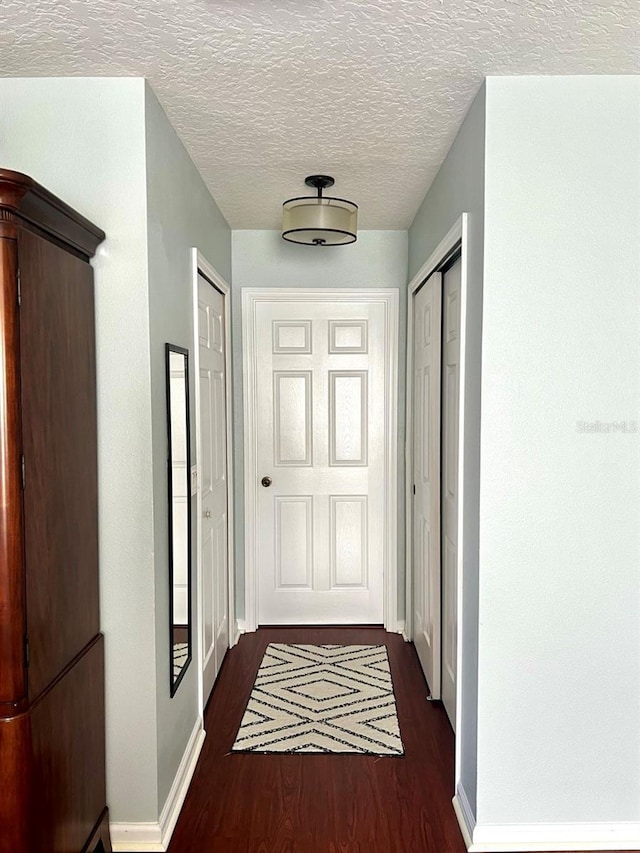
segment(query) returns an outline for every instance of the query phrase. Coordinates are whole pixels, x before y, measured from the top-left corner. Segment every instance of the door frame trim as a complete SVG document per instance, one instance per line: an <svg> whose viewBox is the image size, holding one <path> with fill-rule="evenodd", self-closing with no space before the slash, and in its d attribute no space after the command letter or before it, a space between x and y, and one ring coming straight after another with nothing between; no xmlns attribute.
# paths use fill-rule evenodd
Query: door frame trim
<svg viewBox="0 0 640 853"><path fill-rule="evenodd" d="M468 213L462 213L409 283L407 305L406 420L405 449L405 537L406 569L405 609L406 637L413 640L413 550L412 545L413 515L413 345L414 297L416 292L434 272L436 272L459 243L461 248L460 324L459 420L458 435L458 548L456 572L457 593L456 597L457 617L456 648L456 732L460 733L462 701L461 694L463 602L464 530L464 476L465 470L464 449L466 350L468 262ZM460 777L460 751L456 748L456 784Z"/></svg>
<svg viewBox="0 0 640 853"><path fill-rule="evenodd" d="M197 480L195 524L196 546L197 639L196 646L196 657L198 669L198 704L200 716L204 719L203 674L203 648L202 637L203 615L203 587L201 550L202 540L202 529L201 524L202 504L200 468L201 453L200 396L199 376L200 372L198 321L198 278L199 272L223 294L225 321L226 437L227 498L228 614L229 648L233 647L238 639L238 628L235 616L234 559L234 504L232 395L233 389L231 335L231 288L226 281L194 246L191 250L192 258L193 364L196 450Z"/></svg>
<svg viewBox="0 0 640 853"><path fill-rule="evenodd" d="M242 334L244 439L245 586L245 612L244 631L255 631L258 626L257 520L258 512L257 450L257 422L256 365L257 350L256 327L256 305L261 302L381 302L385 309L385 426L387 438L384 469L389 487L385 495L384 513L387 520L383 566L383 616L385 629L394 633L403 630L397 615L398 541L397 517L398 511L398 406L399 288L363 289L271 288L242 288Z"/></svg>

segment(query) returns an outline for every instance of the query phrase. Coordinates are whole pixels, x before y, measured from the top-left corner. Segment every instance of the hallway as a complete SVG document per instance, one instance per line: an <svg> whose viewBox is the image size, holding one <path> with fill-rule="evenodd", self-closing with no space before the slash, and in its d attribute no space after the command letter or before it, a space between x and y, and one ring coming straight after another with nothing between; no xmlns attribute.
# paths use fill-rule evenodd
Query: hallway
<svg viewBox="0 0 640 853"><path fill-rule="evenodd" d="M454 738L443 707L426 702L427 690L413 646L395 634L387 634L382 628L267 628L242 636L237 646L229 651L205 714L206 741L168 853L464 853L465 848L452 807L454 768ZM403 759L349 755L273 755L229 754L264 651L269 642L371 644L387 644L405 753Z"/></svg>

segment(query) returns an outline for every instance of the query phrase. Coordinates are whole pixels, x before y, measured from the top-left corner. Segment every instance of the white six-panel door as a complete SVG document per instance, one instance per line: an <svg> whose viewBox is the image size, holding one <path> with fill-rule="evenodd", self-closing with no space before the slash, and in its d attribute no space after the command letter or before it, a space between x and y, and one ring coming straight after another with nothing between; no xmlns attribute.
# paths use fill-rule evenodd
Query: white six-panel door
<svg viewBox="0 0 640 853"><path fill-rule="evenodd" d="M435 272L416 294L414 301L413 330L413 481L414 491L413 514L413 639L432 697L439 700L441 694L441 636L440 613L441 580L440 569L440 408L441 356L441 310L442 276Z"/></svg>
<svg viewBox="0 0 640 853"><path fill-rule="evenodd" d="M202 514L201 521L202 629L203 703L207 701L229 643L228 605L227 488L226 413L226 392L224 299L222 294L203 277L198 275L198 311L200 414L200 473Z"/></svg>
<svg viewBox="0 0 640 853"><path fill-rule="evenodd" d="M255 308L255 398L257 421L255 478L258 490L257 506L258 616L260 624L314 624L379 623L383 621L384 558L387 535L385 449L389 440L385 380L387 340L385 306L382 302L297 301L258 301Z"/></svg>
<svg viewBox="0 0 640 853"><path fill-rule="evenodd" d="M461 260L459 259L443 275L442 363L442 402L441 495L442 515L441 522L442 554L441 558L442 588L442 700L455 732L456 714L457 642L457 574L458 548L458 452L459 432L460 312Z"/></svg>

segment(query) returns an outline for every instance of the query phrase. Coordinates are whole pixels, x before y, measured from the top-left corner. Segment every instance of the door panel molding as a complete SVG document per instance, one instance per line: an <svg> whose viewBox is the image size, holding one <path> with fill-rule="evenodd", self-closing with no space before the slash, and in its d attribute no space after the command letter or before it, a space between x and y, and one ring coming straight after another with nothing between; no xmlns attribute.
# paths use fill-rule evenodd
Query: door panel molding
<svg viewBox="0 0 640 853"><path fill-rule="evenodd" d="M413 592L414 609L411 614L414 644L433 699L440 699L441 695L441 563L441 338L440 330L442 285L442 275L437 271L429 277L415 299L415 325L420 333L413 356L414 381L416 394L410 430L415 439L419 434L422 440L415 440L413 450L416 457L411 479L415 487L413 499L412 518L414 533L412 559L408 566L415 588Z"/></svg>
<svg viewBox="0 0 640 853"><path fill-rule="evenodd" d="M397 455L398 401L399 293L399 289L362 289L242 288L244 455L245 565L245 608L244 631L254 631L258 625L258 538L257 534L259 481L256 475L258 451L257 441L258 425L256 360L258 355L256 308L260 302L324 302L336 305L336 325L331 344L341 352L366 352L366 329L349 324L350 328L343 328L340 321L340 304L357 302L381 304L384 308L384 328L385 378L384 413L387 442L384 452L385 479L388 484L384 500L384 514L387 521L383 555L384 625L387 630L396 632L402 629L397 614L397 561L398 459ZM305 347L307 341L301 337L291 342Z"/></svg>
<svg viewBox="0 0 640 853"><path fill-rule="evenodd" d="M192 296L193 318L192 357L194 366L193 374L196 378L194 389L196 462L198 471L195 514L197 621L195 628L197 665L198 669L198 699L200 716L204 718L204 693L203 670L205 665L202 635L204 614L203 608L202 533L202 485L200 473L202 456L200 414L201 403L199 337L199 310L198 279L200 274L210 281L222 294L224 302L224 327L215 332L223 332L226 381L225 385L226 417L226 452L225 457L227 501L226 522L227 576L226 580L228 593L227 620L230 648L235 645L239 636L239 627L235 615L234 572L234 504L232 400L231 313L231 287L198 250L195 246L191 251L192 259ZM215 391L211 382L210 392Z"/></svg>
<svg viewBox="0 0 640 853"><path fill-rule="evenodd" d="M458 519L459 507L459 469L458 460L460 432L459 412L460 372L459 301L461 283L462 259L458 258L442 275L443 312L442 317L443 340L442 345L442 409L440 414L442 437L441 462L442 469L441 519L442 557L441 568L442 590L442 652L441 697L448 716L456 732L457 662L457 556L459 537Z"/></svg>

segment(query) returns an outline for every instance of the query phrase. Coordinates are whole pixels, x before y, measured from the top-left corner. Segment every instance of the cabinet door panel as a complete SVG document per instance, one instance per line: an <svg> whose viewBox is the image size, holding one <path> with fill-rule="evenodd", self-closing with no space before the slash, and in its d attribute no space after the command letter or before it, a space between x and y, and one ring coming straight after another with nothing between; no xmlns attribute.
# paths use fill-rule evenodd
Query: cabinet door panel
<svg viewBox="0 0 640 853"><path fill-rule="evenodd" d="M45 694L34 705L31 711L33 758L32 780L37 812L32 812L32 853L69 853L82 850L104 808L106 799L105 780L104 713L104 641L100 635L73 667Z"/></svg>
<svg viewBox="0 0 640 853"><path fill-rule="evenodd" d="M97 466L94 313L92 271L89 264L30 232L22 231L19 246L22 298L20 312L23 452L25 459L25 487L24 491L27 627L30 641L29 696L35 698L99 631L98 586Z"/></svg>

